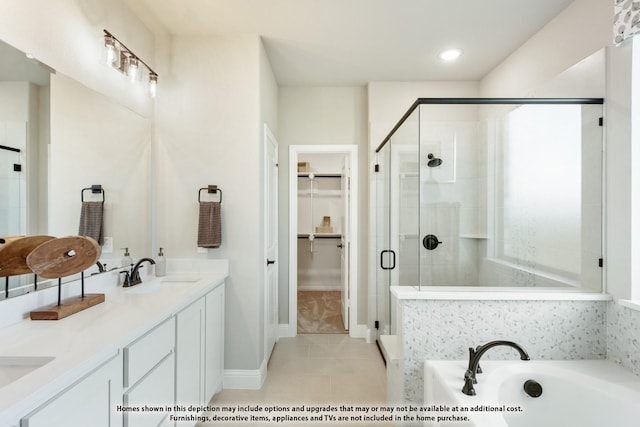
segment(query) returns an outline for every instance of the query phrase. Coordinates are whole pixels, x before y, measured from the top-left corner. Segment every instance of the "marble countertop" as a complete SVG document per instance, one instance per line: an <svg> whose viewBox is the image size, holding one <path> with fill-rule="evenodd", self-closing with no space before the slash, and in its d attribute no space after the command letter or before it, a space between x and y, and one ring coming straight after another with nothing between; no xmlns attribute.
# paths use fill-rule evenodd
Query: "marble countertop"
<svg viewBox="0 0 640 427"><path fill-rule="evenodd" d="M0 425L17 425L19 419L117 354L121 348L181 310L197 299L223 283L228 274L228 262L218 262L203 270L181 270L189 273L169 273L163 278L145 277L142 284L127 289L117 285L117 272L85 284L85 293L105 293L105 302L60 320L54 321L33 321L27 317L18 322L0 328L0 357L51 357L53 360L0 388ZM45 298L38 295L34 301Z"/></svg>

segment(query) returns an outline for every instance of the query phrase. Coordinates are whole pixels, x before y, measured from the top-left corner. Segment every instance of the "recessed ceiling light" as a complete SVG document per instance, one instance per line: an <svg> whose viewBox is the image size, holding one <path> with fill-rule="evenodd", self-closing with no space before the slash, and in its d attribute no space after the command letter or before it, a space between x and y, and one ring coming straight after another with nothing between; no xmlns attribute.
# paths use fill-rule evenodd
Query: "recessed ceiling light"
<svg viewBox="0 0 640 427"><path fill-rule="evenodd" d="M438 56L441 60L446 61L452 61L456 59L462 54L462 50L457 48L455 49L448 49L441 52L440 52Z"/></svg>

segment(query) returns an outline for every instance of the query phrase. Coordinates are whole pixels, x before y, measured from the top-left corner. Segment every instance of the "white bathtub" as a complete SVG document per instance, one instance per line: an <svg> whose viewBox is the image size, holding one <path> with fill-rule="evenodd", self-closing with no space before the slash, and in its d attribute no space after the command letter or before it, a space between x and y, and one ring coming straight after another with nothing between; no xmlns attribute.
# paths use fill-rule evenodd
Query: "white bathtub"
<svg viewBox="0 0 640 427"><path fill-rule="evenodd" d="M571 361L531 361L509 360L499 361L481 360L482 373L477 375L476 396L467 396L461 392L464 382L463 378L467 367L467 361L425 361L424 384L424 410L421 415L467 417L467 421L425 421L424 426L499 427L569 427L573 426L588 427L640 427L640 378L609 361L599 360ZM525 393L523 386L528 379L533 379L542 385L542 394L535 399Z"/></svg>

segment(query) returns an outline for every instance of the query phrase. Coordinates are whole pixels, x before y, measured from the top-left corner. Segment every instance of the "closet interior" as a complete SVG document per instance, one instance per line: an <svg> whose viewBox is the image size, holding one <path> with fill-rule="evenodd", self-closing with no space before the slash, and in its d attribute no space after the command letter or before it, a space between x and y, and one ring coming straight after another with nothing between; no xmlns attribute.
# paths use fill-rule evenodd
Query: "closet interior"
<svg viewBox="0 0 640 427"><path fill-rule="evenodd" d="M344 154L306 153L298 156L298 210L297 214L298 234L297 274L298 294L298 333L346 333L348 329L348 316L343 304L349 297L342 294L349 291L344 280L348 280L348 252L345 247L348 243L346 236L348 229L347 215L349 191L349 175L347 167L347 159Z"/></svg>

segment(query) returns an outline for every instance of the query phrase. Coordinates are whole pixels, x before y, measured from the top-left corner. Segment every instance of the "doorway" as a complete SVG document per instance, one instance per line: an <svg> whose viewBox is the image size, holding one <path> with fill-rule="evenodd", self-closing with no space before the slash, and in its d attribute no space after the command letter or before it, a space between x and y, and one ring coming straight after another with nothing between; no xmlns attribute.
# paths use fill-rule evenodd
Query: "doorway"
<svg viewBox="0 0 640 427"><path fill-rule="evenodd" d="M294 336L298 333L350 333L357 323L357 146L353 145L329 146L290 146L290 200L289 318L289 335Z"/></svg>

